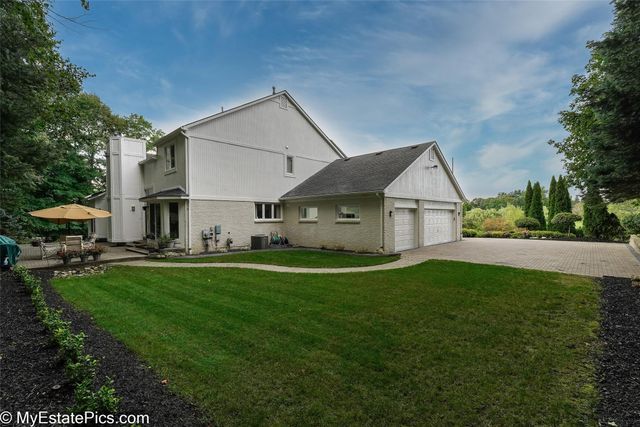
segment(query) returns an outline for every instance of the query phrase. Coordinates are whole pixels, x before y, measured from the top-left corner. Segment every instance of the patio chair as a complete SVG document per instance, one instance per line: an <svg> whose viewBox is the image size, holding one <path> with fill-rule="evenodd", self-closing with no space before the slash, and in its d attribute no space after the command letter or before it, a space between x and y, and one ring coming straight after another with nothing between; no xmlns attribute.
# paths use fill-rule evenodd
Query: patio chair
<svg viewBox="0 0 640 427"><path fill-rule="evenodd" d="M66 236L64 240L63 247L64 252L71 251L76 251L81 252L83 248L82 237L83 236Z"/></svg>
<svg viewBox="0 0 640 427"><path fill-rule="evenodd" d="M97 237L96 233L92 233L89 237L88 241L84 242L82 242L82 248L85 250L89 250L94 248L95 246L96 241Z"/></svg>
<svg viewBox="0 0 640 427"><path fill-rule="evenodd" d="M40 244L41 259L43 260L51 258L56 256L61 247L59 243L44 243L41 239Z"/></svg>

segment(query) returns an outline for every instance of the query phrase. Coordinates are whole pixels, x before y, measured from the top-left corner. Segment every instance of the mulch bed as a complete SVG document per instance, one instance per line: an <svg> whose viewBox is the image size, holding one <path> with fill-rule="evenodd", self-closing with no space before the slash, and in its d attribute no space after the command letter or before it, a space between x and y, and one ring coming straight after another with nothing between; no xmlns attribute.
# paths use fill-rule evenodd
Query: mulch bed
<svg viewBox="0 0 640 427"><path fill-rule="evenodd" d="M29 296L21 283L17 283L10 275L2 275L2 338L0 350L2 355L0 374L0 407L4 410L30 410L34 411L43 410L66 413L73 404L73 390L64 375L64 367L57 359L57 349L49 344L49 337L37 318ZM119 407L119 414L148 414L151 426L208 426L212 424L200 410L170 390L154 372L132 352L108 333L97 326L88 314L81 312L60 297L50 285L51 271L32 271L42 279L42 285L46 300L51 307L63 309L63 319L71 321L74 332L83 332L88 336L85 340L85 352L93 356L99 361L97 380L103 382L107 376L113 379L117 395L122 398ZM62 384L60 389L53 391L52 385Z"/></svg>
<svg viewBox="0 0 640 427"><path fill-rule="evenodd" d="M599 387L601 398L598 409L600 418L604 423L614 422L617 426L640 425L640 287L633 287L630 279L606 276L602 279L601 336L603 344L603 351L600 358L599 371Z"/></svg>
<svg viewBox="0 0 640 427"><path fill-rule="evenodd" d="M66 413L68 408L73 405L73 390L65 376L63 363L59 360L57 347L53 345L50 336L38 319L33 305L24 285L18 283L10 273L0 273L0 407L2 411L8 411L14 414L18 411L27 412L47 411L51 413Z"/></svg>

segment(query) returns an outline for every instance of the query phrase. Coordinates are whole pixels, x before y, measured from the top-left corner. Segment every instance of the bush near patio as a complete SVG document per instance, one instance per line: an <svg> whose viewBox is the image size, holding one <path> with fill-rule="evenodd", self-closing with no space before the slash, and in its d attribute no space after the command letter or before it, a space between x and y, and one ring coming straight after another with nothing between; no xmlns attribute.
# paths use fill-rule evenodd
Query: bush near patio
<svg viewBox="0 0 640 427"><path fill-rule="evenodd" d="M595 405L597 399L594 362L597 345L599 287L590 279L555 273L445 261L430 261L413 267L368 273L322 274L289 274L240 269L114 267L102 275L54 280L53 287L77 307L90 313L97 323L140 355L172 388L205 409L216 425L441 425L596 424Z"/></svg>

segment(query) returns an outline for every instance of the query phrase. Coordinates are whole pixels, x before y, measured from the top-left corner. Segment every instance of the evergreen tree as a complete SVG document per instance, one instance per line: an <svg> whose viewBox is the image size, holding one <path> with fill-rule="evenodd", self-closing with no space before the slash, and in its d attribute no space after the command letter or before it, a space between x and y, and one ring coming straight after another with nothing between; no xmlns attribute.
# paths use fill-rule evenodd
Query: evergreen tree
<svg viewBox="0 0 640 427"><path fill-rule="evenodd" d="M585 236L601 239L610 239L623 237L624 231L616 215L608 212L607 205L602 198L599 192L590 188L583 199L584 205L583 227Z"/></svg>
<svg viewBox="0 0 640 427"><path fill-rule="evenodd" d="M525 195L524 208L525 216L530 217L531 217L530 213L530 209L532 198L533 191L532 188L531 181L529 180L526 188Z"/></svg>
<svg viewBox="0 0 640 427"><path fill-rule="evenodd" d="M548 213L549 221L551 221L555 215L556 193L556 188L557 184L555 176L552 176L549 188L548 205Z"/></svg>
<svg viewBox="0 0 640 427"><path fill-rule="evenodd" d="M557 183L556 187L555 196L555 204L554 215L562 212L572 212L571 200L570 195L568 189L567 179L561 176L560 176Z"/></svg>
<svg viewBox="0 0 640 427"><path fill-rule="evenodd" d="M546 221L544 213L542 198L542 189L539 182L536 182L533 187L532 194L531 203L528 216L529 217L537 219L540 223L542 229L546 229Z"/></svg>

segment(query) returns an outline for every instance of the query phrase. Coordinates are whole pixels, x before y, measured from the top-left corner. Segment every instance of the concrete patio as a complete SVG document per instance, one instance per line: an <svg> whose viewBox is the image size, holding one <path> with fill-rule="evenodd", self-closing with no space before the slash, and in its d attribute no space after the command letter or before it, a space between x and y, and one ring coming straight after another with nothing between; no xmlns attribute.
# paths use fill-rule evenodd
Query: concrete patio
<svg viewBox="0 0 640 427"><path fill-rule="evenodd" d="M26 245L20 245L23 252L18 263L30 269L47 268L52 268L65 267L61 259L54 257L43 260L40 257L40 249L37 247L33 247ZM125 246L107 246L107 251L101 255L100 262L111 262L140 259L144 259L146 255L127 250ZM88 263L80 263L80 259L74 259L67 267L92 265L95 262L90 257Z"/></svg>

